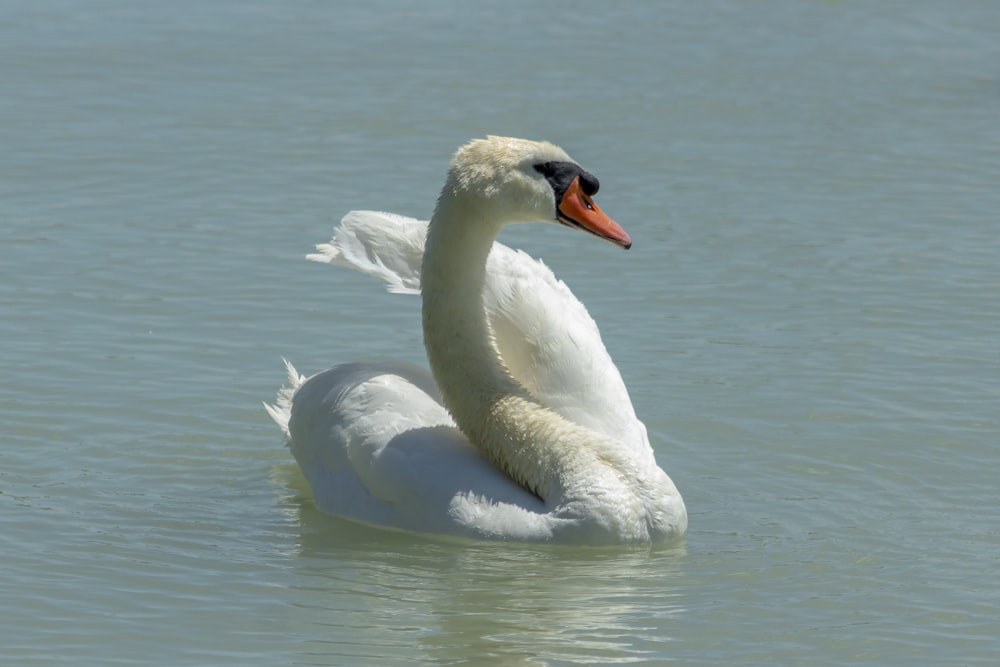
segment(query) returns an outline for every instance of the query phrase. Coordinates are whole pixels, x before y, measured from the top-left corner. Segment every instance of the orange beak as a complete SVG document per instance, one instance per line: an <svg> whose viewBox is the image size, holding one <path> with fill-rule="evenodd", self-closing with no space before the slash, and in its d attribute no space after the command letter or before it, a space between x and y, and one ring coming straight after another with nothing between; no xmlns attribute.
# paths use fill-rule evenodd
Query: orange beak
<svg viewBox="0 0 1000 667"><path fill-rule="evenodd" d="M566 189L557 207L557 219L566 226L576 227L609 241L625 249L630 248L632 242L625 230L604 213L596 204L591 197L583 192L580 183L580 177L577 176Z"/></svg>

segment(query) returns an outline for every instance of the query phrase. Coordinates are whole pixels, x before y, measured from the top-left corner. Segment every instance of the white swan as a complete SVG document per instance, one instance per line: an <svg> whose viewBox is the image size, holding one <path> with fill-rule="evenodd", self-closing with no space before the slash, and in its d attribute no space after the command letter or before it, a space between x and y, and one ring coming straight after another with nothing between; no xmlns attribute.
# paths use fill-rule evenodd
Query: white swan
<svg viewBox="0 0 1000 667"><path fill-rule="evenodd" d="M671 479L657 465L643 425L635 416L626 389L586 309L542 263L493 241L503 225L546 219L577 227L628 249L630 237L592 202L599 182L553 144L492 136L467 144L456 153L430 224L385 213L351 212L342 221L331 241L308 258L350 266L384 279L392 291L422 293L424 340L433 376L416 366L393 362L343 365L305 379L289 364L289 384L268 411L281 428L321 510L334 515L405 530L496 539L598 544L660 541L683 535L688 521L685 506Z"/></svg>

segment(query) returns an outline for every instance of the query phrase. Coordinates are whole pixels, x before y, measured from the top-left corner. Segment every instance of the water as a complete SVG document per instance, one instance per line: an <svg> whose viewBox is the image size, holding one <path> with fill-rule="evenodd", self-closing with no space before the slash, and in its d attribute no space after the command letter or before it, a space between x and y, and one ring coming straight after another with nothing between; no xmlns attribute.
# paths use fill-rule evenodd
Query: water
<svg viewBox="0 0 1000 667"><path fill-rule="evenodd" d="M628 4L510 2L492 7L450 3L90 2L53 2L0 2L0 418L6 429L0 456L0 646L8 664L148 665L579 664L989 665L1000 661L998 626L1000 331L1000 67L1000 6L992 2L821 2ZM670 548L590 550L436 541L356 526L318 514L299 491L290 457L260 407L282 381L282 355L310 373L338 362L384 354L422 362L416 300L383 294L372 280L301 259L349 208L377 208L427 217L454 147L485 132L552 139L602 179L601 205L631 232L636 246L627 254L561 228L527 227L504 233L504 240L545 258L597 318L659 456L687 499L691 526L685 543Z"/></svg>

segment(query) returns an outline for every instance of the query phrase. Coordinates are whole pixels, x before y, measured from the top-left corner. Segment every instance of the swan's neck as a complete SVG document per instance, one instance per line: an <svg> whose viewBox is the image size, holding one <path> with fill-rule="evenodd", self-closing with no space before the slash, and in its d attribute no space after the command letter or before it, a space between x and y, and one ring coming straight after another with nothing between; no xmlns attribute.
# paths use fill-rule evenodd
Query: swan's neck
<svg viewBox="0 0 1000 667"><path fill-rule="evenodd" d="M483 302L487 259L501 224L488 219L475 207L442 197L429 228L422 270L423 327L425 344L431 367L445 403L460 429L496 465L524 487L551 504L576 493L572 481L583 460L603 456L586 445L602 439L592 432L561 417L538 403L509 375L495 343Z"/></svg>

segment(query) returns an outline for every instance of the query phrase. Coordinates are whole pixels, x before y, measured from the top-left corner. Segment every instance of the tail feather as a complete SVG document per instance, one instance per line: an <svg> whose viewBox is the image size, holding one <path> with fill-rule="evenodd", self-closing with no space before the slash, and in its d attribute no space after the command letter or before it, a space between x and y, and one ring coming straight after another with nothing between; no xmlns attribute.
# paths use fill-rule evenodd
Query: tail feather
<svg viewBox="0 0 1000 667"><path fill-rule="evenodd" d="M274 404L263 403L266 411L282 432L287 445L290 441L290 434L288 425L291 413L292 400L295 393L307 378L298 373L294 366L288 360L284 360L288 377L287 384L279 389Z"/></svg>

